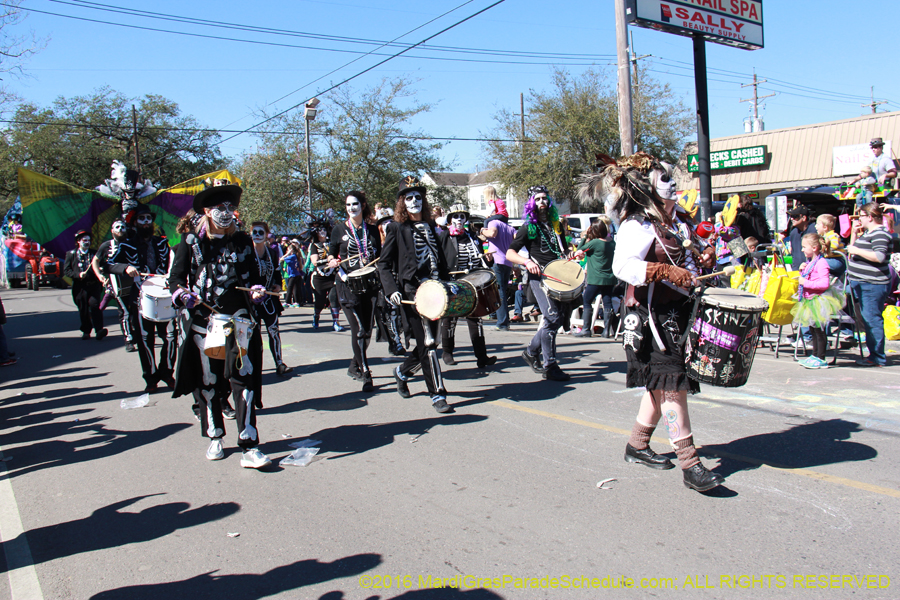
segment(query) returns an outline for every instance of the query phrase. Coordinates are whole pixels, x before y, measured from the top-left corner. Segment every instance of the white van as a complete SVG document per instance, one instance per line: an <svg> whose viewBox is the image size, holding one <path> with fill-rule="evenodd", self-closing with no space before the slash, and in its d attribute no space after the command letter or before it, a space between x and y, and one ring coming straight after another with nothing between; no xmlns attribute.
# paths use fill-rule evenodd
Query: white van
<svg viewBox="0 0 900 600"><path fill-rule="evenodd" d="M568 221L568 224L573 233L577 237L581 237L582 232L598 221L599 217L604 216L600 213L575 213L577 214L563 215Z"/></svg>

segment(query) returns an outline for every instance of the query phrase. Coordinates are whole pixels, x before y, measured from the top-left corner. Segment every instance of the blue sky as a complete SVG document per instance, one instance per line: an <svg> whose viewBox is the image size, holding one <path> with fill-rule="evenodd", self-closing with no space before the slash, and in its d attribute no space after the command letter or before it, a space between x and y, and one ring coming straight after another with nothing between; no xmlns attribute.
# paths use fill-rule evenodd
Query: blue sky
<svg viewBox="0 0 900 600"><path fill-rule="evenodd" d="M10 89L29 101L45 106L59 96L87 95L104 84L132 98L154 93L167 97L208 127L242 130L258 121L251 115L262 106L282 110L308 99L319 91L384 59L369 55L342 69L344 64L377 47L362 40L390 41L420 26L399 41L413 44L492 4L494 0L474 0L429 23L466 0L384 1L368 0L146 1L128 0L23 0L22 7L31 10L23 26L48 39L46 47L26 64L27 78L5 80ZM830 0L814 2L764 2L765 48L754 52L707 43L711 129L713 138L740 134L746 117L751 89L739 87L751 81L753 71L770 82L760 86L760 95L778 93L765 101L763 113L767 130L848 118L871 112L864 104L873 85L876 99L889 100L877 110L900 110L900 92L891 45L899 9L897 0L871 0L864 5ZM478 138L492 130L492 117L501 107L518 111L520 93L532 90L548 90L553 63L578 73L593 64L614 74L615 40L613 0L539 2L535 0L508 0L433 39L429 44L455 48L453 52L415 49L350 82L355 89L366 88L383 77L408 76L417 78L417 100L436 105L414 125L433 136ZM637 55L652 54L642 61L692 109L694 102L691 40L685 37L631 27ZM448 144L442 153L458 172L487 168L481 143L459 141ZM339 41L207 27L219 23L349 38ZM253 44L119 27L112 23L298 46L305 48ZM187 18L177 23L95 10L112 6ZM225 154L235 155L256 145L254 136L243 135L223 144ZM513 51L512 57L463 52L458 49ZM105 22L95 23L56 16L62 14ZM336 69L340 70L317 83L309 83Z"/></svg>

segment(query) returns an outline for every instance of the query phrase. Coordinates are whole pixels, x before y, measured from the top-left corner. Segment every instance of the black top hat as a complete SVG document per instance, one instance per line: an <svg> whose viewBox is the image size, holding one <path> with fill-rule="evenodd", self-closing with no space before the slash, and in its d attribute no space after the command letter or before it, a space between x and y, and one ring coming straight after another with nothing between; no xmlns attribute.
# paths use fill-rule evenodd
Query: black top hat
<svg viewBox="0 0 900 600"><path fill-rule="evenodd" d="M876 137L878 138L874 138L869 142L870 147L882 147L884 146L884 142L882 138L880 137Z"/></svg>
<svg viewBox="0 0 900 600"><path fill-rule="evenodd" d="M409 175L400 180L398 196L403 196L407 193L413 191L417 191L424 196L426 193L426 188L415 176Z"/></svg>
<svg viewBox="0 0 900 600"><path fill-rule="evenodd" d="M236 208L239 204L242 192L242 188L237 185L230 184L225 185L209 187L196 194L193 201L193 208L196 213L202 214L204 208L216 206L224 202L228 202Z"/></svg>
<svg viewBox="0 0 900 600"><path fill-rule="evenodd" d="M78 230L75 235L75 238L76 244L81 238L86 237L91 237L91 233L89 231L85 230Z"/></svg>

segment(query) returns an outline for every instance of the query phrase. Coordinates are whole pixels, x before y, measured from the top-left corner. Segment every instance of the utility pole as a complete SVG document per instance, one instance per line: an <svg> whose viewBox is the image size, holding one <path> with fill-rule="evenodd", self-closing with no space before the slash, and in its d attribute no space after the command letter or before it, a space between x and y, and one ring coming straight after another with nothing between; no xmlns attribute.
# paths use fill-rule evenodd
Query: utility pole
<svg viewBox="0 0 900 600"><path fill-rule="evenodd" d="M754 69L753 80L753 84L742 84L741 87L753 87L753 97L750 99L743 99L739 102L752 102L751 107L752 116L751 131L755 132L759 130L759 124L758 101L764 98L775 96L776 94L774 93L763 96L758 96L758 86L763 83L767 82L767 80L758 80Z"/></svg>
<svg viewBox="0 0 900 600"><path fill-rule="evenodd" d="M636 51L634 47L633 32L630 32L630 44L629 48L631 56L629 60L632 64L633 68L634 88L640 89L638 67L638 60L651 57L651 54L636 56Z"/></svg>
<svg viewBox="0 0 900 600"><path fill-rule="evenodd" d="M860 105L863 107L871 107L872 114L876 114L876 106L887 103L887 101L874 101L874 86L872 86L870 90L872 99L870 103Z"/></svg>
<svg viewBox="0 0 900 600"><path fill-rule="evenodd" d="M138 138L137 128L136 109L134 105L132 105L133 125L134 156L135 164L135 170L140 174L141 170L140 155L139 151Z"/></svg>
<svg viewBox="0 0 900 600"><path fill-rule="evenodd" d="M524 101L524 94L520 92L520 108L521 128L521 137L523 144L525 137L525 124Z"/></svg>
<svg viewBox="0 0 900 600"><path fill-rule="evenodd" d="M618 110L621 153L624 157L631 155L634 151L631 78L629 70L628 38L625 8L625 0L615 0L615 14L618 72Z"/></svg>

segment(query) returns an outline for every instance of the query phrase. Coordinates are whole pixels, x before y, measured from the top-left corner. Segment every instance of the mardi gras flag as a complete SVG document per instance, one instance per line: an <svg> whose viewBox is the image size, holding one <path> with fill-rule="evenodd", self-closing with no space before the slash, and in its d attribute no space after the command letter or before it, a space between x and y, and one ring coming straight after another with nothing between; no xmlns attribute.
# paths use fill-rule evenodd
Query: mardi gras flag
<svg viewBox="0 0 900 600"><path fill-rule="evenodd" d="M97 191L78 187L24 168L18 168L18 184L22 207L22 221L25 234L42 245L54 255L61 258L75 246L75 234L80 230L91 231L95 246L111 236L110 229L113 220L121 215L120 199L116 196L104 195ZM156 225L174 247L180 240L180 235L175 230L177 223L191 208L194 195L206 187L205 179L227 179L232 183L240 185L240 180L225 170L203 175L164 190L158 191L138 199L140 203L148 205L156 216Z"/></svg>

